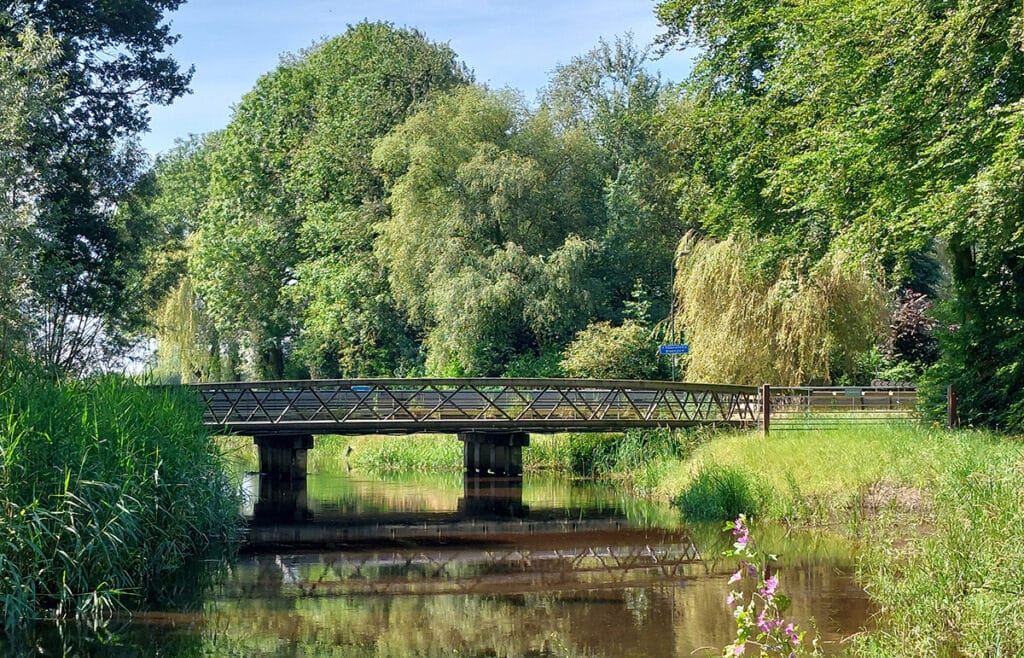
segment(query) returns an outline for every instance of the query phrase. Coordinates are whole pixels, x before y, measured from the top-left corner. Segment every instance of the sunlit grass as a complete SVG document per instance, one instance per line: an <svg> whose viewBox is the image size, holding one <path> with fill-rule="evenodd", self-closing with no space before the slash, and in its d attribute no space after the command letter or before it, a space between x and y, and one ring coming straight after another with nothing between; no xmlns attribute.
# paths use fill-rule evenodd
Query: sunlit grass
<svg viewBox="0 0 1024 658"><path fill-rule="evenodd" d="M898 522L884 521L873 524L870 548L862 563L861 579L884 614L878 619L878 630L861 638L856 647L859 655L880 656L1024 656L1024 568L1024 529L1020 517L1024 504L1024 463L1019 455L1007 455L1003 449L982 453L956 455L934 485L934 509L928 533L908 533Z"/></svg>
<svg viewBox="0 0 1024 658"><path fill-rule="evenodd" d="M656 487L659 496L673 500L688 487L703 467L728 467L747 474L764 489L766 502L765 513L780 518L812 511L820 516L858 504L871 487L880 483L927 492L933 488L938 480L966 455L984 454L993 459L1001 459L1016 453L1017 447L988 433L971 431L949 432L905 422L888 425L858 426L824 430L778 430L765 437L754 431L724 434L697 447L689 459L676 461L666 468L665 476Z"/></svg>

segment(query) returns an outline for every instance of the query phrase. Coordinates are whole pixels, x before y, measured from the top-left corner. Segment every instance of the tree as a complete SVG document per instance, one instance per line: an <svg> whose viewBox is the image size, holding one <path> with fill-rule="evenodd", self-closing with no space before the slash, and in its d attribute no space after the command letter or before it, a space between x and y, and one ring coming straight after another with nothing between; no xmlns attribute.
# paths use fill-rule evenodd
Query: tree
<svg viewBox="0 0 1024 658"><path fill-rule="evenodd" d="M229 126L223 131L210 155L209 196L189 253L189 272L195 289L222 333L242 336L251 355L250 374L260 377L281 378L284 372L286 339L294 333L294 312L281 293L292 278L299 256L295 239L303 219L297 209L294 182L291 176L295 155L312 124L313 74L303 60L294 58L258 80L256 87L242 99Z"/></svg>
<svg viewBox="0 0 1024 658"><path fill-rule="evenodd" d="M384 374L412 366L416 350L390 295L386 275L372 252L378 224L384 217L382 181L370 162L374 141L414 111L431 93L463 83L467 75L449 48L429 42L422 34L383 23L359 23L344 34L285 60L244 97L212 154L210 194L188 263L196 290L223 335L240 335L253 355L251 375L280 378L287 367L324 376Z"/></svg>
<svg viewBox="0 0 1024 658"><path fill-rule="evenodd" d="M114 211L140 172L143 156L130 139L146 128L148 103L168 103L186 91L191 72L180 72L174 60L160 54L177 39L162 22L164 13L178 7L180 0L133 0L100 6L91 3L8 1L0 11L0 44L12 49L25 29L47 33L56 41L55 56L48 61L47 71L59 84L59 92L49 111L33 120L19 166L34 178L34 193L17 200L22 212L33 217L31 267L26 276L30 293L22 311L33 329L33 351L42 362L57 370L77 370L96 363L102 355L123 350L144 315L135 304L132 285L142 263L139 257L145 236L136 227L119 222Z"/></svg>
<svg viewBox="0 0 1024 658"><path fill-rule="evenodd" d="M31 254L35 237L29 200L37 193L34 176L28 164L33 126L44 119L55 108L62 93L62 81L50 75L48 69L57 57L57 43L51 38L29 28L20 33L16 45L0 42L0 198L0 271L5 273L0 283L0 367L9 355L25 349L30 331L24 312L30 295Z"/></svg>
<svg viewBox="0 0 1024 658"><path fill-rule="evenodd" d="M855 373L858 356L873 346L881 335L886 315L886 297L867 264L843 252L833 251L806 275L794 268L784 268L779 277L771 281L747 269L750 248L734 238L717 243L702 241L683 250L690 253L682 259L676 286L680 318L692 351L685 372L689 380L721 383L798 385L814 382L831 382L836 375Z"/></svg>
<svg viewBox="0 0 1024 658"><path fill-rule="evenodd" d="M548 113L530 115L517 97L467 86L433 101L382 139L374 152L374 163L382 169L390 186L391 218L382 224L377 247L397 300L412 322L426 331L427 367L432 372L500 374L513 356L526 352L538 353L544 345L564 343L592 314L594 282L590 265L598 245L582 236L591 235L593 218L585 212L596 188L595 153L585 142L561 139L553 130Z"/></svg>
<svg viewBox="0 0 1024 658"><path fill-rule="evenodd" d="M1020 5L1008 0L926 4L904 0L796 3L762 2L712 4L691 0L667 0L658 6L666 46L683 42L705 48L690 85L696 141L684 177L699 178L709 192L702 206L702 225L714 235L743 234L757 241L760 261L768 272L801 253L807 270L836 242L856 251L876 254L886 266L890 287L901 290L913 275L913 262L937 241L950 254L953 298L946 303L948 327L937 374L978 395L963 399L963 417L995 425L1016 426L1024 422L1018 319L1020 307L1020 104L1024 87L1024 55L1020 48Z"/></svg>
<svg viewBox="0 0 1024 658"><path fill-rule="evenodd" d="M299 309L303 327L298 342L298 358L313 372L329 376L386 375L415 368L419 361L415 336L396 306L384 268L373 251L380 224L387 219L384 182L370 160L375 142L422 106L431 97L468 82L471 76L449 47L431 42L416 30L397 29L386 23L361 23L351 28L343 37L327 42L309 54L309 65L319 72L315 102L317 114L313 129L296 159L295 178L300 183L304 221L297 240L302 259L295 269L295 283L285 294Z"/></svg>
<svg viewBox="0 0 1024 658"><path fill-rule="evenodd" d="M541 97L542 107L549 111L559 133L570 139L585 139L599 152L603 191L598 203L586 210L602 228L594 237L601 244L600 269L608 306L598 310L602 316L620 321L623 301L627 300L637 280L653 292L654 312L660 317L668 313L670 260L675 246L687 228L677 215L677 192L672 188L673 172L669 144L663 130L665 85L645 70L649 52L635 44L631 35L608 42L603 40L591 51L555 69Z"/></svg>

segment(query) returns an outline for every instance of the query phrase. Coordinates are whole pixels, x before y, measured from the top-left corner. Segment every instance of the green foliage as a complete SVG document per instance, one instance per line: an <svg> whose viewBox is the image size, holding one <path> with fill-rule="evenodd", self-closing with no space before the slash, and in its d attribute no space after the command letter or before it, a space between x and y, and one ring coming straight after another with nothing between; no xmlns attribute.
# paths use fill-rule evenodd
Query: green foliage
<svg viewBox="0 0 1024 658"><path fill-rule="evenodd" d="M116 608L160 594L161 584L208 544L233 532L237 505L220 456L201 425L201 408L188 393L164 389L147 389L114 377L56 383L23 369L6 368L0 374L0 513L6 519L0 530L0 614L8 630L48 611L57 615L102 619Z"/></svg>
<svg viewBox="0 0 1024 658"><path fill-rule="evenodd" d="M886 314L885 297L868 267L841 250L828 254L806 276L793 267L787 267L769 279L747 270L753 252L744 242L731 238L718 243L698 242L683 260L676 282L680 318L692 350L686 370L688 380L746 384L771 383L785 385L796 385L829 380L855 368L861 354L869 350L879 337ZM832 372L835 362L843 370Z"/></svg>
<svg viewBox="0 0 1024 658"><path fill-rule="evenodd" d="M583 144L558 138L544 115L530 117L518 98L468 86L434 100L379 142L373 157L390 184L391 218L382 223L377 248L388 269L394 295L413 323L426 328L427 371L435 372L454 358L468 373L499 374L513 355L538 348L542 343L562 341L590 315L592 282L589 265L597 245L579 236L587 233L590 218L581 212L581 202L594 183L593 152Z"/></svg>
<svg viewBox="0 0 1024 658"><path fill-rule="evenodd" d="M654 314L660 318L668 313L670 286L667 276L674 247L688 226L678 216L678 192L672 187L675 171L671 156L672 145L665 139L663 101L666 85L645 70L649 53L628 35L610 41L601 40L593 50L555 68L540 98L542 108L550 113L558 130L567 136L584 139L600 152L599 166L605 179L600 202L591 199L589 211L600 226L595 236L601 245L599 269L605 289L601 317L619 320L620 304L638 284L651 292Z"/></svg>
<svg viewBox="0 0 1024 658"><path fill-rule="evenodd" d="M666 363L657 354L657 343L648 327L631 319L618 326L613 326L607 322L596 323L579 332L565 350L561 366L567 376L606 379L624 378L631 379L665 379Z"/></svg>
<svg viewBox="0 0 1024 658"><path fill-rule="evenodd" d="M735 518L742 514L756 516L764 509L763 494L758 487L757 482L747 471L727 466L710 466L702 465L693 479L674 501L688 520L693 521L721 521Z"/></svg>
<svg viewBox="0 0 1024 658"><path fill-rule="evenodd" d="M550 349L543 349L540 354L526 353L518 355L510 359L502 376L507 377L561 377L565 375L561 364L563 356L560 350Z"/></svg>
<svg viewBox="0 0 1024 658"><path fill-rule="evenodd" d="M1008 456L983 452L959 456L940 476L936 487L934 518L927 533L907 537L903 528L888 529L879 523L861 566L867 589L878 608L885 611L873 632L859 637L854 645L859 656L954 656L1019 655L1024 649L1024 615L1019 604L1024 585L1020 564L1024 557L1024 538L1017 520L1024 501L1019 452Z"/></svg>
<svg viewBox="0 0 1024 658"><path fill-rule="evenodd" d="M192 72L181 72L173 59L161 53L177 40L163 20L165 11L176 9L181 0L129 0L100 8L91 3L39 2L8 2L0 13L0 60L18 67L15 80L2 80L5 90L15 93L4 105L20 115L8 125L21 132L15 148L5 150L2 178L14 172L17 180L0 180L0 190L20 224L9 239L16 239L22 267L14 271L21 299L17 309L34 357L53 370L81 371L126 353L144 320L145 308L139 291L148 225L128 221L116 212L140 173L145 158L133 139L148 126L147 106L152 103L165 104L185 92ZM9 57L20 49L32 50L44 59L33 61ZM29 94L25 103L16 99L19 89ZM46 34L41 41L32 35Z"/></svg>
<svg viewBox="0 0 1024 658"><path fill-rule="evenodd" d="M449 48L429 42L419 32L368 21L351 27L346 33L284 60L277 69L262 77L240 103L231 122L208 149L205 168L165 166L156 173L163 190L154 205L166 211L181 207L174 190L180 177L195 170L207 176L196 233L188 242L188 269L195 290L220 336L250 356L246 374L258 377L281 377L287 367L319 376L385 375L408 371L418 364L417 350L404 318L397 311L384 270L372 251L378 225L386 216L382 205L383 185L369 158L375 141L417 109L431 94L463 83L468 76ZM201 346L209 343L201 336L196 337Z"/></svg>
<svg viewBox="0 0 1024 658"><path fill-rule="evenodd" d="M48 74L47 68L56 59L58 44L51 38L30 28L22 32L15 43L0 43L0 196L11 202L0 204L0 271L4 272L0 287L0 367L4 367L8 356L27 347L31 322L19 311L30 297L31 251L29 247L37 237L33 232L31 211L22 204L39 189L34 185L29 159L32 127L56 106L63 87L61 79Z"/></svg>
<svg viewBox="0 0 1024 658"><path fill-rule="evenodd" d="M948 251L952 265L951 336L944 343L936 375L979 392L965 401L964 414L974 421L1009 427L1019 426L1020 382L1019 376L1020 261L1021 98L1024 93L1024 52L1020 49L1021 17L1019 3L999 0L928 6L901 0L842 2L815 0L807 3L709 4L693 0L665 0L656 9L665 30L663 45L693 45L703 49L678 113L680 187L696 192L684 198L684 214L695 213L706 231L720 237L735 233L755 243L753 266L773 272L789 259L797 258L797 272L806 273L838 243L844 250L874 254L885 267L890 286L898 290L920 277L919 257L937 245Z"/></svg>

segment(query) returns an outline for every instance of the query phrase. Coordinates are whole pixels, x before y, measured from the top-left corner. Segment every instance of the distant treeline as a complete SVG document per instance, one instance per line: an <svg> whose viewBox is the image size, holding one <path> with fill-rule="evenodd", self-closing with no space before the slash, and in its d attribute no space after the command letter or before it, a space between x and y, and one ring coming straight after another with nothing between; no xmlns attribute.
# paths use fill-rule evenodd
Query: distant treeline
<svg viewBox="0 0 1024 658"><path fill-rule="evenodd" d="M225 130L184 140L146 171L129 157L128 138L145 127L145 102L170 102L189 82L173 65L116 69L122 77L81 74L103 60L81 56L103 40L73 39L78 55L63 48L74 25L61 13L16 8L5 27L1 76L38 92L2 106L20 136L37 136L39 126L76 126L107 146L108 161L125 165L83 187L72 177L40 177L42 162L25 157L0 167L13 212L2 215L28 239L5 242L0 255L19 276L1 294L10 296L0 338L62 368L83 368L144 334L157 338L155 371L164 378L207 379L396 375L577 375L665 377L670 363L654 353L659 341L689 342L691 353L678 364L686 378L751 383L921 381L933 407L946 383L958 384L963 421L1018 428L1024 425L1024 272L1022 16L1018 2L919 3L898 0L729 3L665 0L655 8L664 31L653 49L695 46L700 53L691 77L677 86L648 73L651 51L627 37L611 40L555 69L536 101L476 84L455 53L414 30L370 22L285 59L242 98ZM157 72L149 98L129 95L121 112L97 102L93 123L73 122L80 98ZM80 226L110 228L106 252L73 221L79 200L92 212ZM158 54L173 36L139 24L159 36L126 49L126 57ZM80 349L59 327L92 327ZM125 7L171 9L178 3L135 1ZM122 128L104 136L101 112ZM107 190L106 196L79 199L82 190Z"/></svg>

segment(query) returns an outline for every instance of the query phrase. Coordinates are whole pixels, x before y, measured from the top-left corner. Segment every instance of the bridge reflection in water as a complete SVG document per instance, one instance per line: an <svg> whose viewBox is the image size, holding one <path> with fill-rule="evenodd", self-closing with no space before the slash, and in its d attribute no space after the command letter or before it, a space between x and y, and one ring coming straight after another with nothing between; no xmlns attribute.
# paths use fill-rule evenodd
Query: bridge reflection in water
<svg viewBox="0 0 1024 658"><path fill-rule="evenodd" d="M246 483L251 494L257 494L249 515L245 550L252 553L245 577L225 581L220 595L227 598L249 598L267 594L301 596L503 593L620 589L625 586L663 585L682 579L701 557L686 531L643 527L604 506L530 509L523 501L522 477L464 478L464 491L453 511L312 510L308 504L307 481L251 476Z"/></svg>

